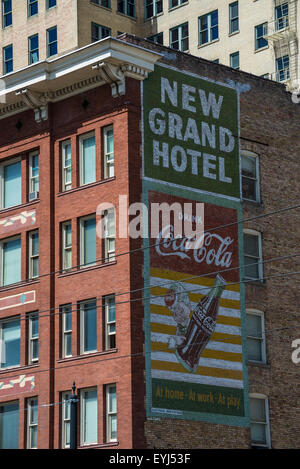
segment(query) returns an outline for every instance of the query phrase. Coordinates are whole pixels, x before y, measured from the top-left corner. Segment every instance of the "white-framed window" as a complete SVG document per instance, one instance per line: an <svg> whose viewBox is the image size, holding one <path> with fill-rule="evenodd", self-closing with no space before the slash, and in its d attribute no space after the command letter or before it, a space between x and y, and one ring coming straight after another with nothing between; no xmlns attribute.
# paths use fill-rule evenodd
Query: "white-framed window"
<svg viewBox="0 0 300 469"><path fill-rule="evenodd" d="M57 30L57 26L54 26L46 30L47 51L47 57L50 57L56 55L58 52L58 47Z"/></svg>
<svg viewBox="0 0 300 469"><path fill-rule="evenodd" d="M259 168L259 156L253 152L242 150L241 153L241 165L242 187L242 195L243 199L251 201L260 202L260 191Z"/></svg>
<svg viewBox="0 0 300 469"><path fill-rule="evenodd" d="M279 5L275 7L275 30L278 31L287 28L289 24L289 7L288 2Z"/></svg>
<svg viewBox="0 0 300 469"><path fill-rule="evenodd" d="M255 362L266 363L266 343L265 338L264 317L264 313L260 311L256 310L246 309L246 330L248 361Z"/></svg>
<svg viewBox="0 0 300 469"><path fill-rule="evenodd" d="M2 27L5 28L11 25L12 25L12 0L2 0Z"/></svg>
<svg viewBox="0 0 300 469"><path fill-rule="evenodd" d="M250 405L250 419L251 441L251 445L254 447L270 448L271 446L269 414L268 397L262 394L254 393L249 395Z"/></svg>
<svg viewBox="0 0 300 469"><path fill-rule="evenodd" d="M39 35L37 34L31 35L33 36L28 37L28 63L29 65L35 63L39 61Z"/></svg>
<svg viewBox="0 0 300 469"><path fill-rule="evenodd" d="M80 415L81 445L94 444L98 442L98 431L97 426L98 418L97 389L95 388L86 389L80 390L80 404L81 410Z"/></svg>
<svg viewBox="0 0 300 469"><path fill-rule="evenodd" d="M158 33L154 35L147 38L149 40L157 44L163 45L163 32L159 32L161 33Z"/></svg>
<svg viewBox="0 0 300 469"><path fill-rule="evenodd" d="M61 431L62 443L62 448L69 448L70 446L70 437L71 415L71 405L70 400L72 395L71 391L67 391L62 393L62 398L61 396L62 404L61 410L62 412L61 417L62 427Z"/></svg>
<svg viewBox="0 0 300 469"><path fill-rule="evenodd" d="M262 281L263 279L262 249L262 243L261 234L255 230L245 229L244 232L244 263L245 279Z"/></svg>
<svg viewBox="0 0 300 469"><path fill-rule="evenodd" d="M0 449L19 449L19 401L12 401L10 402L0 404ZM6 430L9 429L9 431Z"/></svg>
<svg viewBox="0 0 300 469"><path fill-rule="evenodd" d="M91 2L96 4L107 8L111 8L111 0L91 0Z"/></svg>
<svg viewBox="0 0 300 469"><path fill-rule="evenodd" d="M163 11L163 1L161 0L145 0L145 19L150 18L157 15Z"/></svg>
<svg viewBox="0 0 300 469"><path fill-rule="evenodd" d="M124 14L135 18L136 16L136 0L118 0L117 3L117 11Z"/></svg>
<svg viewBox="0 0 300 469"><path fill-rule="evenodd" d="M33 312L28 315L28 363L31 364L37 363L39 360L39 317L37 312Z"/></svg>
<svg viewBox="0 0 300 469"><path fill-rule="evenodd" d="M93 132L79 136L79 147L80 169L80 185L84 185L92 183L96 181L96 157L95 136L94 132Z"/></svg>
<svg viewBox="0 0 300 469"><path fill-rule="evenodd" d="M67 221L62 223L62 269L65 271L70 270L72 267L72 225L71 221Z"/></svg>
<svg viewBox="0 0 300 469"><path fill-rule="evenodd" d="M89 267L96 264L96 218L95 214L90 216L84 217L80 219L80 262L81 268Z"/></svg>
<svg viewBox="0 0 300 469"><path fill-rule="evenodd" d="M28 0L28 17L34 16L34 15L38 14L38 0Z"/></svg>
<svg viewBox="0 0 300 469"><path fill-rule="evenodd" d="M12 318L7 318L0 321L0 334L1 348L0 365L0 369L10 368L15 367L20 365L20 348L21 332L20 317L14 317Z"/></svg>
<svg viewBox="0 0 300 469"><path fill-rule="evenodd" d="M62 336L62 357L64 358L72 356L72 304L66 304L61 307L61 314Z"/></svg>
<svg viewBox="0 0 300 469"><path fill-rule="evenodd" d="M6 239L0 241L0 249L1 271L1 286L6 286L12 284L17 283L21 281L21 236L17 236Z"/></svg>
<svg viewBox="0 0 300 469"><path fill-rule="evenodd" d="M189 47L189 35L188 22L185 23L171 29L170 30L169 35L170 33L170 47L176 50L183 51L188 51Z"/></svg>
<svg viewBox="0 0 300 469"><path fill-rule="evenodd" d="M49 9L54 7L55 5L56 7L56 0L46 0L46 9Z"/></svg>
<svg viewBox="0 0 300 469"><path fill-rule="evenodd" d="M169 9L171 9L181 5L189 1L187 0L169 0Z"/></svg>
<svg viewBox="0 0 300 469"><path fill-rule="evenodd" d="M240 55L238 50L237 52L231 53L230 56L230 67L231 67L238 70L240 67Z"/></svg>
<svg viewBox="0 0 300 469"><path fill-rule="evenodd" d="M268 29L268 23L266 22L259 25L255 26L254 30L255 32L255 50L258 50L267 46L268 46L268 40L264 38L266 34Z"/></svg>
<svg viewBox="0 0 300 469"><path fill-rule="evenodd" d="M106 390L106 436L107 442L117 441L117 403L116 388L116 384L110 384L105 386Z"/></svg>
<svg viewBox="0 0 300 469"><path fill-rule="evenodd" d="M7 74L13 71L13 46L14 45L10 44L2 48L3 54L3 74Z"/></svg>
<svg viewBox="0 0 300 469"><path fill-rule="evenodd" d="M83 354L95 352L97 351L97 308L96 301L94 298L93 300L83 301L79 303L80 319L80 353Z"/></svg>
<svg viewBox="0 0 300 469"><path fill-rule="evenodd" d="M239 31L239 8L238 1L232 2L234 3L229 4L229 34Z"/></svg>
<svg viewBox="0 0 300 469"><path fill-rule="evenodd" d="M290 64L289 55L284 55L284 56L276 58L276 81L281 82L286 81L290 79Z"/></svg>
<svg viewBox="0 0 300 469"><path fill-rule="evenodd" d="M105 317L105 349L107 350L112 349L116 347L116 316L115 299L115 295L111 295L104 297Z"/></svg>
<svg viewBox="0 0 300 469"><path fill-rule="evenodd" d="M92 42L96 42L97 41L105 38L106 37L111 36L111 28L100 25L96 23L92 22L91 25L91 38Z"/></svg>
<svg viewBox="0 0 300 469"><path fill-rule="evenodd" d="M114 139L113 126L108 126L103 129L104 152L104 176L105 178L109 178L114 176Z"/></svg>
<svg viewBox="0 0 300 469"><path fill-rule="evenodd" d="M104 233L104 242L105 262L109 262L115 259L115 212L113 208L104 211L103 219Z"/></svg>
<svg viewBox="0 0 300 469"><path fill-rule="evenodd" d="M37 449L38 425L38 398L36 397L32 397L34 398L27 399L27 449Z"/></svg>
<svg viewBox="0 0 300 469"><path fill-rule="evenodd" d="M199 45L203 45L211 42L218 39L218 10L214 10L214 11L199 17Z"/></svg>
<svg viewBox="0 0 300 469"><path fill-rule="evenodd" d="M62 179L62 191L66 191L72 188L72 170L71 149L71 142L69 139L62 142L61 143L61 157Z"/></svg>
<svg viewBox="0 0 300 469"><path fill-rule="evenodd" d="M22 203L22 187L21 164L21 158L14 158L1 163L0 168L1 194L0 192L1 205L0 209L4 209L19 205Z"/></svg>
<svg viewBox="0 0 300 469"><path fill-rule="evenodd" d="M35 199L39 196L39 153L37 152L33 152L29 154L29 201Z"/></svg>
<svg viewBox="0 0 300 469"><path fill-rule="evenodd" d="M37 278L39 275L39 232L40 231L36 230L35 231L29 232L28 237L29 235L29 278L32 279Z"/></svg>

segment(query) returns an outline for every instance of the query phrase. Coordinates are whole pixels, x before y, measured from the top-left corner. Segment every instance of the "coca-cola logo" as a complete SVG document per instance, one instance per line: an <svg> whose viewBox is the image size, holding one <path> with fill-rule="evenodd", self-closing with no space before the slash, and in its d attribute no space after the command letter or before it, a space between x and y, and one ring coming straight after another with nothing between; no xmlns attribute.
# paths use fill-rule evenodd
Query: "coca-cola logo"
<svg viewBox="0 0 300 469"><path fill-rule="evenodd" d="M212 318L209 316L204 319L203 324L204 328L211 334L214 330L216 325L216 321Z"/></svg>
<svg viewBox="0 0 300 469"><path fill-rule="evenodd" d="M232 263L232 258L233 252L229 251L229 247L234 243L234 239L228 236L224 238L217 234L206 232L194 242L193 238L183 237L178 238L174 237L174 229L173 225L167 225L162 229L157 238L155 247L156 251L159 256L177 256L183 259L193 260L198 263L204 262L209 265L214 264L218 267L222 267L229 268ZM193 240L193 250L190 246Z"/></svg>

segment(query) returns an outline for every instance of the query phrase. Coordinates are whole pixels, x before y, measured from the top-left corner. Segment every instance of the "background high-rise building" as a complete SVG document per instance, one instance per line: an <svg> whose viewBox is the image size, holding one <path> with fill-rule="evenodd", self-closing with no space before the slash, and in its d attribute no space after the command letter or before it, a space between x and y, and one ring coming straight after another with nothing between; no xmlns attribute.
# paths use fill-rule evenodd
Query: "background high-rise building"
<svg viewBox="0 0 300 469"><path fill-rule="evenodd" d="M298 45L299 39L300 10L298 0L261 0L233 1L213 0L209 2L200 2L196 0L64 0L1 0L2 28L0 32L0 43L2 50L1 71L5 74L42 60L52 58L110 35L115 37L124 32L147 38L175 49L211 60L267 78L285 83L289 89L298 89L300 73L299 49Z"/></svg>

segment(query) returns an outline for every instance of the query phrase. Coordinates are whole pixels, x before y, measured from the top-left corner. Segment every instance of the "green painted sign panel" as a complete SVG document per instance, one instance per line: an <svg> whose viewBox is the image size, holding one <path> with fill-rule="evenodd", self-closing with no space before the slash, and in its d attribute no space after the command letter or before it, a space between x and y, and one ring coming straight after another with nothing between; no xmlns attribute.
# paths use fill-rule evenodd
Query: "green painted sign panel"
<svg viewBox="0 0 300 469"><path fill-rule="evenodd" d="M176 185L193 188L212 194L240 198L239 151L239 116L238 93L231 87L200 78L192 74L184 73L165 67L156 66L155 70L143 84L144 154L144 177L167 182Z"/></svg>

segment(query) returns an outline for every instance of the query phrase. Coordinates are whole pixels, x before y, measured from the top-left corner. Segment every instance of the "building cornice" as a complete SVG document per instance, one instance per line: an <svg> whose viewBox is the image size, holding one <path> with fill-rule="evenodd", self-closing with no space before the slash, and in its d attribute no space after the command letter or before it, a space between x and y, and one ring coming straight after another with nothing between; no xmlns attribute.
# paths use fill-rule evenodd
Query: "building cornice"
<svg viewBox="0 0 300 469"><path fill-rule="evenodd" d="M4 118L28 109L33 109L35 114L35 121L40 122L48 118L47 106L49 102L55 102L79 93L108 83L111 87L113 97L125 95L126 76L139 80L145 79L154 69L155 63L162 57L159 53L110 37L75 50L53 59L49 59L0 77L0 119Z"/></svg>

